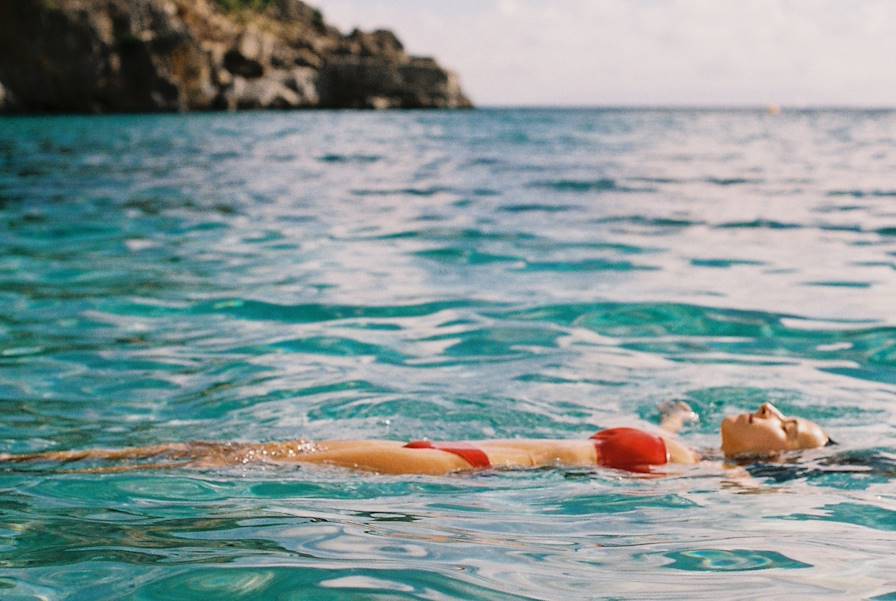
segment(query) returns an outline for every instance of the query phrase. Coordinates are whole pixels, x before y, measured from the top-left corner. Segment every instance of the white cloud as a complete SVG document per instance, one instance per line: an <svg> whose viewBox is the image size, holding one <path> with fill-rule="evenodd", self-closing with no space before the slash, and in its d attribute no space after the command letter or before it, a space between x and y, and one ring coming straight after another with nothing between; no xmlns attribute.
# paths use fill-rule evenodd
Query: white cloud
<svg viewBox="0 0 896 601"><path fill-rule="evenodd" d="M887 0L533 0L316 0L327 17L343 28L384 26L394 29L412 52L432 55L458 72L474 100L483 104L754 104L759 103L896 105L896 2Z"/></svg>

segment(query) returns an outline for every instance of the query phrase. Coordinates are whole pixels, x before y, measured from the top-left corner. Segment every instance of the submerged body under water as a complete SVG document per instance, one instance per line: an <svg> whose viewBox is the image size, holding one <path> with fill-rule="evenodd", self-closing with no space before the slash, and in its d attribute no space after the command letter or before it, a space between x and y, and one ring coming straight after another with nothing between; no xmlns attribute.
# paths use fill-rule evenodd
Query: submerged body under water
<svg viewBox="0 0 896 601"><path fill-rule="evenodd" d="M287 465L75 475L50 465L0 470L0 599L646 599L859 598L896 599L896 487L893 483L896 360L896 112L804 111L771 116L759 111L484 110L465 113L316 113L0 119L0 453L139 446L191 440L585 438L599 428L656 424L659 401L685 399L702 418L682 438L696 448L716 448L720 418L766 402L821 423L840 444L749 467L748 481L713 460L656 478L607 470L492 471L447 477L396 477Z"/></svg>

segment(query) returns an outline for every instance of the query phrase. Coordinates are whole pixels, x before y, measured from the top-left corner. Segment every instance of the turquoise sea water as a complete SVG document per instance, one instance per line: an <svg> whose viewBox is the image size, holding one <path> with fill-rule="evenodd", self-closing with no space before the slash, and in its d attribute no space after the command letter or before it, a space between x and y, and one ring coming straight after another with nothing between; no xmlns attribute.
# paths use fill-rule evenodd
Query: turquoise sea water
<svg viewBox="0 0 896 601"><path fill-rule="evenodd" d="M584 437L601 427L657 423L657 402L684 398L702 417L683 437L694 446L712 448L721 416L766 402L822 422L841 444L739 472L712 461L652 478L608 471L550 469L443 477L389 477L330 469L249 466L217 471L176 470L100 475L64 473L66 465L0 466L0 598L7 600L348 599L896 599L896 151L896 113L713 111L484 110L460 113L317 113L0 119L0 452L144 445L165 441L375 437L390 438Z"/></svg>

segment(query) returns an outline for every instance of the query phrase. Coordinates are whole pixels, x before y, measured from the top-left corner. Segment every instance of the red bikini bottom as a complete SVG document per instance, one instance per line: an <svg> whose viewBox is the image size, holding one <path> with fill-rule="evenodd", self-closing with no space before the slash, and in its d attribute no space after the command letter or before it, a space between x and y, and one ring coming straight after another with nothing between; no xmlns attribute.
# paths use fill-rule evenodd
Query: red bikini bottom
<svg viewBox="0 0 896 601"><path fill-rule="evenodd" d="M420 449L434 449L443 451L457 455L469 463L471 467L478 468L488 468L492 467L489 459L487 455L483 450L468 443L459 442L441 443L436 443L426 440L419 440L407 443L403 448Z"/></svg>

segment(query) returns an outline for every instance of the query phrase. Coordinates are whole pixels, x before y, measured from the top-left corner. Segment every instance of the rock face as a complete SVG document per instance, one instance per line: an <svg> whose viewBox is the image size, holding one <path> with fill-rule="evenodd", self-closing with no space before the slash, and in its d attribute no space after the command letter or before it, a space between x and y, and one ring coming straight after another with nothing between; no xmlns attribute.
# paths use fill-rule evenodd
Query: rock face
<svg viewBox="0 0 896 601"><path fill-rule="evenodd" d="M0 0L0 109L34 112L125 112L271 108L467 108L471 106L454 75L429 58L410 57L394 34L388 31L342 33L324 22L320 12L298 0L268 0L264 9L223 8L240 5L231 0Z"/></svg>
<svg viewBox="0 0 896 601"><path fill-rule="evenodd" d="M12 110L13 106L13 100L10 94L9 95L2 84L0 84L0 112Z"/></svg>

